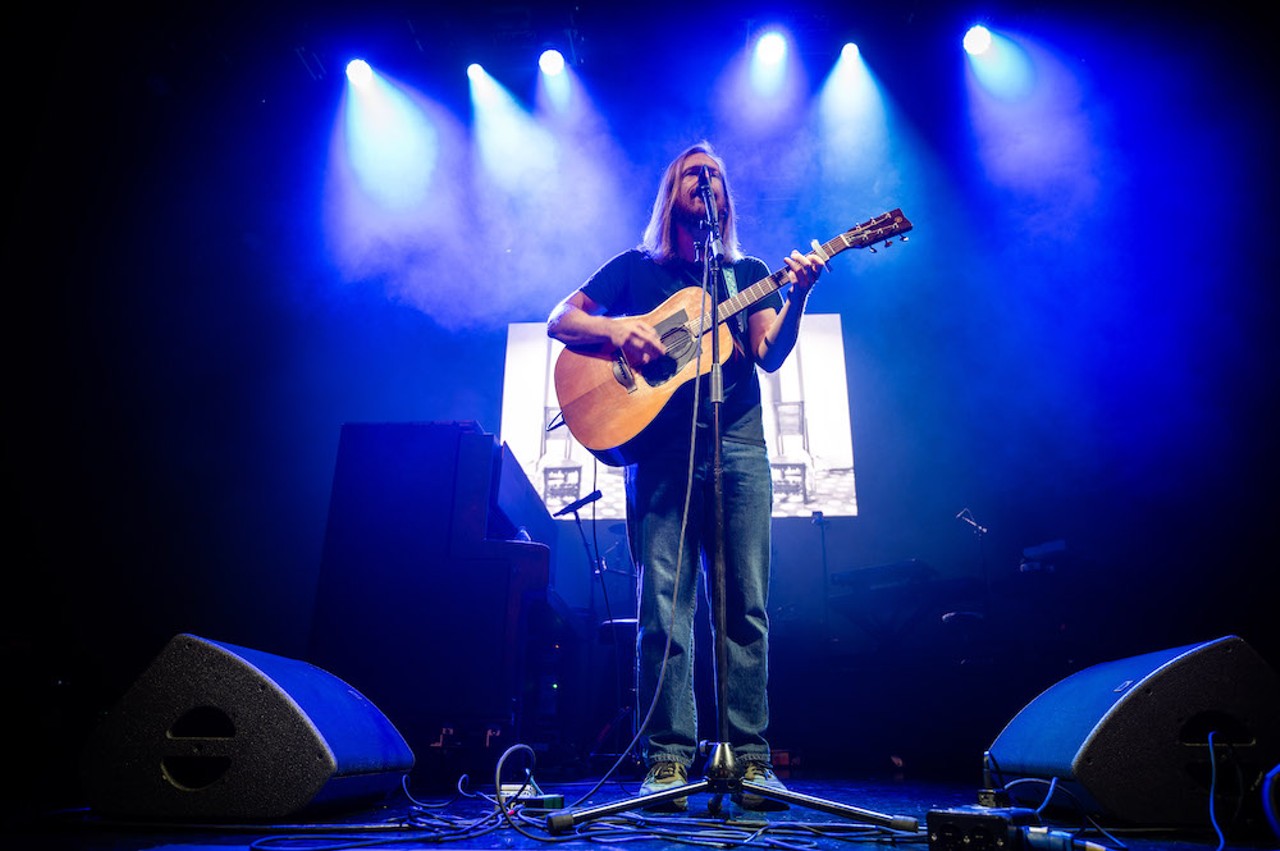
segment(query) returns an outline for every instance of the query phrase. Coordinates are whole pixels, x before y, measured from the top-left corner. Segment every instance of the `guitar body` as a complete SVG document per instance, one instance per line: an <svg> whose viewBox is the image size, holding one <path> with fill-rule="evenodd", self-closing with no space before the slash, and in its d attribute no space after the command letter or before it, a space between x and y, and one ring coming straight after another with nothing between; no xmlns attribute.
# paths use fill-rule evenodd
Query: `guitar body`
<svg viewBox="0 0 1280 851"><path fill-rule="evenodd" d="M554 382L564 421L576 439L603 463L618 467L632 462L627 445L654 420L677 390L689 381L711 371L712 336L697 333L705 316L710 316L710 302L699 287L688 287L675 293L643 318L657 330L668 353L661 359L639 367L627 361L619 350L610 346L566 347L558 357L554 371ZM721 362L732 354L733 338L723 318L719 329Z"/></svg>

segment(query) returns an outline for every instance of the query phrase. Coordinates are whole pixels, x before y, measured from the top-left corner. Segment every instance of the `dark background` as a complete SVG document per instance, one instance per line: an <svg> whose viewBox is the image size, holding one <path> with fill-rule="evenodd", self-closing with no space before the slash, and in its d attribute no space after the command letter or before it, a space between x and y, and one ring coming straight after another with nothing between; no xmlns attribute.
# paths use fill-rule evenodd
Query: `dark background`
<svg viewBox="0 0 1280 851"><path fill-rule="evenodd" d="M873 286L820 288L810 308L844 317L860 516L777 522L775 746L887 771L894 756L964 774L1016 709L1065 674L1098 661L1239 633L1274 664L1280 659L1275 613L1276 344L1275 113L1266 13L1190 14L1144 3L1115 12L1080 4L944 4L837 13L859 21L883 82L937 158L909 190L920 211L912 252ZM470 323L446 322L372 282L352 281L323 249L322 178L346 43L388 39L387 53L427 78L459 57L399 54L409 19L451 27L457 44L485 30L489 4L431 8L372 4L358 8L225 5L191 13L64 7L9 35L18 50L10 88L7 356L11 386L5 419L10 583L2 613L5 678L22 772L40 802L75 800L73 765L85 729L176 632L191 632L296 658L306 655L340 426L345 422L471 421L498 433L506 322L537 321L592 268L583 260L549 272L543 297ZM1095 86L1085 96L1106 119L1105 199L1051 233L1034 225L1056 214L990 186L974 165L958 106L957 60L937 58L980 13L1030 28L1049 21ZM736 49L735 10L620 12L584 3L578 18L591 46L581 73L596 75L641 185L624 216L639 223L661 165L714 124L653 125L700 96L681 71L705 46ZM914 560L927 564L939 582L867 603L825 602L821 574ZM770 202L744 182L748 248L771 258L828 226L771 227ZM554 553L559 593L573 609L589 603L577 531L565 523ZM1051 572L1018 571L1024 548L1064 540ZM480 239L458 278L475 283L488 262ZM329 74L314 80L298 48L325 57ZM629 605L628 579L615 576L609 599ZM965 507L990 531L982 536L955 517ZM985 618L941 621L946 611L979 611ZM464 636L448 663L466 666Z"/></svg>

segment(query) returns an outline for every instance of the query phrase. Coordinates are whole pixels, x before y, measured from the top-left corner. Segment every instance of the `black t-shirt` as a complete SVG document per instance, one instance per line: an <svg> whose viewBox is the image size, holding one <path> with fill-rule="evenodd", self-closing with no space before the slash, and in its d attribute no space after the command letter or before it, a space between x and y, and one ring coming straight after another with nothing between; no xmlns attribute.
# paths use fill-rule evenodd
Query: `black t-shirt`
<svg viewBox="0 0 1280 851"><path fill-rule="evenodd" d="M679 261L660 266L640 249L631 249L614 257L597 270L583 286L583 291L611 316L648 314L680 290L691 287L701 288L702 264ZM776 291L746 309L741 317L721 317L729 326L736 340L735 351L723 366L725 400L721 412L723 439L764 445L760 389L753 358L745 353L751 350L744 329L750 314L766 308L781 309L781 296ZM660 413L636 440L632 450L641 456L664 451L687 453L690 415L693 403L695 382L689 381L674 394ZM769 275L769 268L757 258L747 257L732 263L736 288L739 292ZM709 434L712 421L709 376L703 376L699 391L700 411L698 422L700 436Z"/></svg>

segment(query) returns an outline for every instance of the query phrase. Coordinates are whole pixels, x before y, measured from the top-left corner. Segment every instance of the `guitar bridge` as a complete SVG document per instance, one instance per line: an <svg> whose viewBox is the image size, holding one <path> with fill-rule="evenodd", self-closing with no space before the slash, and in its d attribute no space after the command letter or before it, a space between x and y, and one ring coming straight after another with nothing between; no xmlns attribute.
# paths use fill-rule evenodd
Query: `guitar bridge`
<svg viewBox="0 0 1280 851"><path fill-rule="evenodd" d="M633 372L622 351L618 349L613 359L613 373L616 381L626 389L629 395L637 390Z"/></svg>

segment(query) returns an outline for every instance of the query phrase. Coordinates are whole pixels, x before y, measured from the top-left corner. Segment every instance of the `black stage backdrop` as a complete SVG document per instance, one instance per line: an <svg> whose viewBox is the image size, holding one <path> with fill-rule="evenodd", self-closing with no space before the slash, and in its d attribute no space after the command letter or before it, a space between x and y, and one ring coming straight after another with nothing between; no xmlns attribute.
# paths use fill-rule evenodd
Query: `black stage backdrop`
<svg viewBox="0 0 1280 851"><path fill-rule="evenodd" d="M958 103L960 58L940 55L973 11L951 2L943 12L920 4L874 13L862 38L884 84L929 152L904 189L919 230L896 266L833 271L810 307L844 318L860 514L819 526L805 518L777 523L775 745L820 753L829 745L875 770L889 766L889 750L945 753L964 772L1009 717L1039 690L1091 662L1237 633L1277 663L1274 605L1276 474L1276 108L1260 21L1243 14L1210 25L1152 6L1113 13L1071 3L1068 63L1090 73L1116 169L1096 176L1114 201L1094 219L1086 203L1072 235L1034 229L1058 213L1001 197L975 169ZM337 44L390 16L402 38L404 10L376 6L334 12L285 6L157 16L100 7L49 14L24 33L10 88L6 451L10 588L4 596L5 679L26 769L44 799L75 800L71 767L85 729L175 633L188 632L297 658L306 654L340 429L344 422L472 421L498 431L506 322L538 320L592 269L586 260L527 270L541 282L533 297L461 323L431 314L377 280L361 281L337 269L326 248L324 183L341 84ZM584 4L581 25L598 52L583 63L638 191L622 200L625 240L636 238L659 167L685 144L722 129L685 111L708 91L680 74L708 41L725 52L742 42L726 10L713 10L713 37L689 23L671 56L639 56L679 19L658 9L644 22ZM805 206L802 189L776 203L760 178L742 180L748 246L769 259L826 232L828 219L774 228L772 213ZM563 523L552 570L568 607L603 615L587 587L577 529ZM503 285L481 232L449 286L460 300L485 301ZM923 563L934 581L866 609L848 573L873 566L896 582ZM1053 4L1007 4L1000 12L1029 29ZM1025 549L1060 540L1041 571L1019 570ZM632 605L625 575L611 579L610 598L621 613ZM461 28L471 11L443 9L440 19ZM965 507L989 531L983 536L955 516ZM465 116L464 87L440 96ZM823 594L822 571L849 583ZM299 51L324 57L320 80ZM592 246L595 263L626 244ZM853 201L838 216L880 212ZM956 710L940 721L939 697Z"/></svg>

